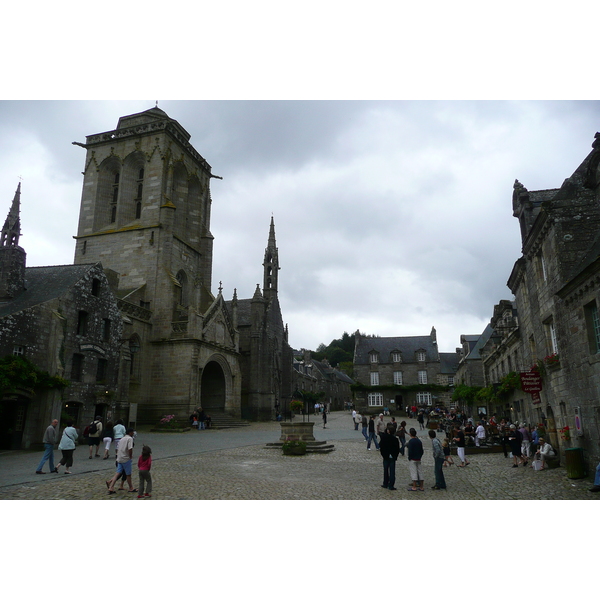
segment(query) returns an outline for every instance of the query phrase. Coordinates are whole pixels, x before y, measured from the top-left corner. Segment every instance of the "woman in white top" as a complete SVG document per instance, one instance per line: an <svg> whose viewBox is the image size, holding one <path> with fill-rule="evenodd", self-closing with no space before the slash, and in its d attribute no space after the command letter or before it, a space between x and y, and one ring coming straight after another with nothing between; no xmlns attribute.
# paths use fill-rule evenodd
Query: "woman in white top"
<svg viewBox="0 0 600 600"><path fill-rule="evenodd" d="M58 448L62 453L62 457L53 472L58 473L58 468L64 465L66 468L65 473L70 474L71 473L70 469L73 463L73 453L76 447L76 441L78 437L77 431L73 426L73 421L69 420L61 438Z"/></svg>

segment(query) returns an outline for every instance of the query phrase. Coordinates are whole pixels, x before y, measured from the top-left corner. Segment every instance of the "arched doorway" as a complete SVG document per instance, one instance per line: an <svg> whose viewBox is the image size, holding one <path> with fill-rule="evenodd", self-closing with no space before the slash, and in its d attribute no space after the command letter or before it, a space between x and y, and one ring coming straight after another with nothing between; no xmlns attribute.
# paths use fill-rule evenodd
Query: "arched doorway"
<svg viewBox="0 0 600 600"><path fill-rule="evenodd" d="M224 411L225 407L226 393L226 385L224 373L221 365L217 362L211 360L204 368L202 372L201 383L201 392L200 405L206 411Z"/></svg>
<svg viewBox="0 0 600 600"><path fill-rule="evenodd" d="M28 404L28 399L18 396L8 398L0 400L0 449L5 450L13 450L20 449L22 441Z"/></svg>

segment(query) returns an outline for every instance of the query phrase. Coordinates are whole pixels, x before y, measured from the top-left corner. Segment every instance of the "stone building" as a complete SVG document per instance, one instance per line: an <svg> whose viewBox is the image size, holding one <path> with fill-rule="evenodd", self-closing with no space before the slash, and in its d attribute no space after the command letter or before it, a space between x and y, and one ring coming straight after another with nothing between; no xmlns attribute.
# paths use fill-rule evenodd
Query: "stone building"
<svg viewBox="0 0 600 600"><path fill-rule="evenodd" d="M342 410L348 405L352 403L352 393L351 386L354 382L347 374L331 366L328 360L318 361L313 358L309 350L302 350L300 356L294 358L293 389L302 392L306 391L315 394L322 394L321 402L327 405L329 410Z"/></svg>
<svg viewBox="0 0 600 600"><path fill-rule="evenodd" d="M43 432L53 418L73 418L78 427L90 421L97 415L105 417L121 408L117 403L121 373L128 373L124 367L129 358L129 350L121 344L122 318L101 263L39 267L26 267L26 252L19 246L20 228L20 187L19 183L0 241L0 357L12 354L25 357L40 369L69 380L70 384L65 389L40 392L23 389L0 398L0 448L5 449L27 448L41 443Z"/></svg>
<svg viewBox="0 0 600 600"><path fill-rule="evenodd" d="M505 306L496 312L491 324L494 331L487 345L484 361L487 382L499 385L509 373L529 371L535 364L542 377L542 389L538 396L515 389L502 408L515 420L545 424L551 443L561 450L572 447L583 447L589 464L595 466L600 457L600 323L598 316L600 297L600 134L596 134L592 151L559 189L529 191L516 180L513 193L513 214L519 221L522 240L522 255L516 262L507 284L515 296L514 307ZM568 435L560 432L566 427L570 428Z"/></svg>
<svg viewBox="0 0 600 600"><path fill-rule="evenodd" d="M456 350L459 354L459 362L455 378L456 385L462 384L471 387L482 387L485 385L484 372L481 354L481 349L489 339L493 331L492 327L489 324L484 331L478 335L461 335L460 341L462 345Z"/></svg>
<svg viewBox="0 0 600 600"><path fill-rule="evenodd" d="M407 405L414 405L425 408L434 406L444 401L439 395L447 393L448 372L442 374L442 364L437 345L436 331L433 327L429 336L397 337L379 337L363 336L357 330L354 357L355 401L356 406L364 411L373 411L385 407L392 409L401 410Z"/></svg>
<svg viewBox="0 0 600 600"><path fill-rule="evenodd" d="M292 361L277 296L278 259L273 221L264 263L264 284L250 300L224 300L221 286L216 296L212 292L211 179L215 177L208 162L190 145L190 133L158 107L119 119L116 129L88 136L85 143L75 143L86 149L82 195L74 264L101 261L104 267L114 272L114 291L125 322L124 336L138 349L131 363L128 397L138 422L155 423L163 414L173 414L184 420L199 405L211 415L225 414L235 417L270 418L276 398L290 393Z"/></svg>

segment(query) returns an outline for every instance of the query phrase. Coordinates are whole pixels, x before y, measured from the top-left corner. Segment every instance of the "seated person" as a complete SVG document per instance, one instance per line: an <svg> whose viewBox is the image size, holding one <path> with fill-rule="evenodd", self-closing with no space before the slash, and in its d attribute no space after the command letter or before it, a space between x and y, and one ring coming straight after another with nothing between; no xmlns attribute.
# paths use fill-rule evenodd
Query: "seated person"
<svg viewBox="0 0 600 600"><path fill-rule="evenodd" d="M535 458L542 461L541 469L546 469L545 462L547 457L555 456L555 452L550 444L545 442L544 438L539 438L539 448L536 453Z"/></svg>

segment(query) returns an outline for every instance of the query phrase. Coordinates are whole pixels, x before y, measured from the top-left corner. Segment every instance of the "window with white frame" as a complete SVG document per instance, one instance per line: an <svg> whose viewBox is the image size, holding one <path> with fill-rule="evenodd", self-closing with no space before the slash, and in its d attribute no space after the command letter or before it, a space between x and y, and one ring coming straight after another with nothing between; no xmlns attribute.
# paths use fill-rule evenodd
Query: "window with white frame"
<svg viewBox="0 0 600 600"><path fill-rule="evenodd" d="M25 347L23 346L14 346L13 349L13 355L19 356L23 356L25 353Z"/></svg>
<svg viewBox="0 0 600 600"><path fill-rule="evenodd" d="M558 353L558 349L556 332L554 324L551 318L544 323L546 330L546 335L548 344L549 354Z"/></svg>
<svg viewBox="0 0 600 600"><path fill-rule="evenodd" d="M393 383L396 385L403 385L403 375L402 371L394 371L393 376Z"/></svg>
<svg viewBox="0 0 600 600"><path fill-rule="evenodd" d="M418 392L417 395L417 403L418 405L422 405L424 404L429 406L432 404L432 400L431 393L427 392Z"/></svg>
<svg viewBox="0 0 600 600"><path fill-rule="evenodd" d="M370 355L370 362L373 363L378 363L379 361L379 356L376 352L372 352Z"/></svg>
<svg viewBox="0 0 600 600"><path fill-rule="evenodd" d="M370 375L370 385L373 386L379 385L379 373L377 372L371 372Z"/></svg>
<svg viewBox="0 0 600 600"><path fill-rule="evenodd" d="M416 353L417 361L422 362L424 362L426 359L426 352L422 351L419 351Z"/></svg>
<svg viewBox="0 0 600 600"><path fill-rule="evenodd" d="M383 394L381 393L369 393L368 396L368 405L371 407L379 407L383 406Z"/></svg>
<svg viewBox="0 0 600 600"><path fill-rule="evenodd" d="M552 352L554 353L558 353L558 346L557 341L556 330L553 322L552 321L549 325L550 336L552 348Z"/></svg>
<svg viewBox="0 0 600 600"><path fill-rule="evenodd" d="M392 355L392 362L399 363L397 362L402 362L402 356L400 352L393 352Z"/></svg>
<svg viewBox="0 0 600 600"><path fill-rule="evenodd" d="M419 370L421 371L418 371L418 383L421 384L427 384L427 371L423 370Z"/></svg>

